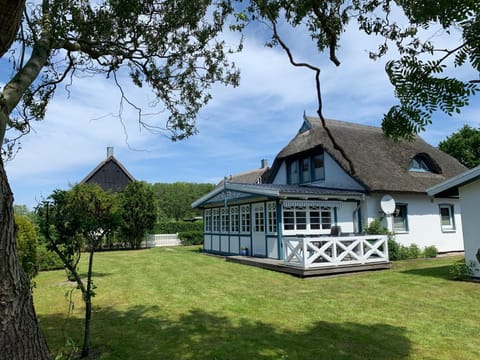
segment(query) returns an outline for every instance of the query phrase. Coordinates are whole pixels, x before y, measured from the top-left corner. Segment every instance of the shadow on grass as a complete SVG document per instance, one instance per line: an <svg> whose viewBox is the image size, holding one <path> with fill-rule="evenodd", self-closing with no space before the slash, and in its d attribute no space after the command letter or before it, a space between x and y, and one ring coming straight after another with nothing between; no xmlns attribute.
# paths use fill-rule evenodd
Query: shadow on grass
<svg viewBox="0 0 480 360"><path fill-rule="evenodd" d="M120 312L110 309L101 309L94 313L92 325L92 350L102 359L247 359L271 360L278 359L409 359L411 344L405 333L405 329L384 324L333 323L320 321L305 329L292 329L278 328L269 324L245 318L234 321L227 317L196 309L173 320L161 317L162 311L155 307L136 306L125 312ZM61 316L40 316L40 324L54 352L61 350L51 345L64 336L60 327L66 325L65 332L80 344L81 334L83 324L82 320L73 318L67 321Z"/></svg>
<svg viewBox="0 0 480 360"><path fill-rule="evenodd" d="M445 265L441 266L424 268L411 269L402 271L402 273L407 274L426 276L431 277L440 278L448 280L452 280L452 277L450 273L450 268L451 270L452 265Z"/></svg>

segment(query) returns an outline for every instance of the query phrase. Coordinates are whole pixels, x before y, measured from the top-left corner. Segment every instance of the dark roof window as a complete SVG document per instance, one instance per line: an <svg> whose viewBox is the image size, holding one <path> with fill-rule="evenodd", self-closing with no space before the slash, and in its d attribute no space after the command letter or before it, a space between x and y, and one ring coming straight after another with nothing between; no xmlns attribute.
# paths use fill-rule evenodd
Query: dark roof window
<svg viewBox="0 0 480 360"><path fill-rule="evenodd" d="M422 172L437 173L441 173L439 166L434 162L428 154L427 154L421 153L423 154L417 154L410 162L408 170L414 172Z"/></svg>

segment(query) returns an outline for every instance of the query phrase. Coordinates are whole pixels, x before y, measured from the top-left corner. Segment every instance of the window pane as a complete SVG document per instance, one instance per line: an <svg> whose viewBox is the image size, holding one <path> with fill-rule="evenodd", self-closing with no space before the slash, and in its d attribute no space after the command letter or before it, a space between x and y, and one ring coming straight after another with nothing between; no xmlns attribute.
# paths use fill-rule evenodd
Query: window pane
<svg viewBox="0 0 480 360"><path fill-rule="evenodd" d="M289 164L289 178L290 184L298 184L299 182L299 176L298 161L294 161Z"/></svg>
<svg viewBox="0 0 480 360"><path fill-rule="evenodd" d="M306 158L302 160L302 181L303 183L308 182L310 182L310 158Z"/></svg>
<svg viewBox="0 0 480 360"><path fill-rule="evenodd" d="M304 210L296 211L296 212L296 226L297 230L305 230L306 228L306 211Z"/></svg>
<svg viewBox="0 0 480 360"><path fill-rule="evenodd" d="M322 229L330 229L332 225L332 218L331 211L327 211L323 210L322 209L321 216Z"/></svg>
<svg viewBox="0 0 480 360"><path fill-rule="evenodd" d="M407 205L403 204L397 204L394 214L393 219L393 225L394 231L397 231L404 232L408 231L407 216Z"/></svg>
<svg viewBox="0 0 480 360"><path fill-rule="evenodd" d="M321 221L320 223L320 211L313 209L311 209L310 212L310 229L313 230L320 230L321 226L320 228Z"/></svg>
<svg viewBox="0 0 480 360"><path fill-rule="evenodd" d="M441 209L440 207L441 218L441 222L442 226L450 226L451 224L450 209L447 207L442 207Z"/></svg>
<svg viewBox="0 0 480 360"><path fill-rule="evenodd" d="M268 203L267 208L267 223L268 221L267 229L269 233L276 233L277 231L277 223L276 208L276 204L274 203Z"/></svg>
<svg viewBox="0 0 480 360"><path fill-rule="evenodd" d="M324 158L323 154L319 155L314 156L313 160L314 172L314 180L322 180L325 178L324 169Z"/></svg>
<svg viewBox="0 0 480 360"><path fill-rule="evenodd" d="M256 207L254 211L255 217L255 231L258 232L264 232L264 217L263 204L260 208Z"/></svg>
<svg viewBox="0 0 480 360"><path fill-rule="evenodd" d="M285 208L284 213L284 229L287 230L294 230L295 220L294 215L294 211L292 210L286 210Z"/></svg>

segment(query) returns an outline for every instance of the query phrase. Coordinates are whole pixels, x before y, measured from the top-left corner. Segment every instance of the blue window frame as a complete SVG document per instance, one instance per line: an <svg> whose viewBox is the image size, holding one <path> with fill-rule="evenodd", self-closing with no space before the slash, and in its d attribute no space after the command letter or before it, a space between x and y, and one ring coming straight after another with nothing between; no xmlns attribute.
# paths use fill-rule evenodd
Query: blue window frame
<svg viewBox="0 0 480 360"><path fill-rule="evenodd" d="M302 184L326 179L325 178L324 155L322 151L322 153L311 156L307 156L295 159L287 162L287 184Z"/></svg>

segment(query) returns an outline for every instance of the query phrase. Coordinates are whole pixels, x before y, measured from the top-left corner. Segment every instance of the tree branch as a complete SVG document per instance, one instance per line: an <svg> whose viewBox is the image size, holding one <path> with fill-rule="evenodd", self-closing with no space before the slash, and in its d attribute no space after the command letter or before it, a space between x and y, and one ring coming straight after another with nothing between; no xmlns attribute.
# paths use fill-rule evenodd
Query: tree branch
<svg viewBox="0 0 480 360"><path fill-rule="evenodd" d="M350 158L347 155L344 150L337 142L330 130L327 126L326 121L323 115L322 110L323 105L322 101L320 81L320 75L321 69L308 63L300 63L296 62L292 54L290 48L286 44L281 38L278 33L276 23L271 13L267 9L268 17L272 25L273 36L278 42L285 52L286 52L290 62L293 66L298 67L304 67L309 69L315 72L316 91L318 103L319 106L317 112L322 123L322 126L325 130L328 136L332 143L335 150L339 151L348 164L350 172L354 177L356 174L354 165Z"/></svg>

